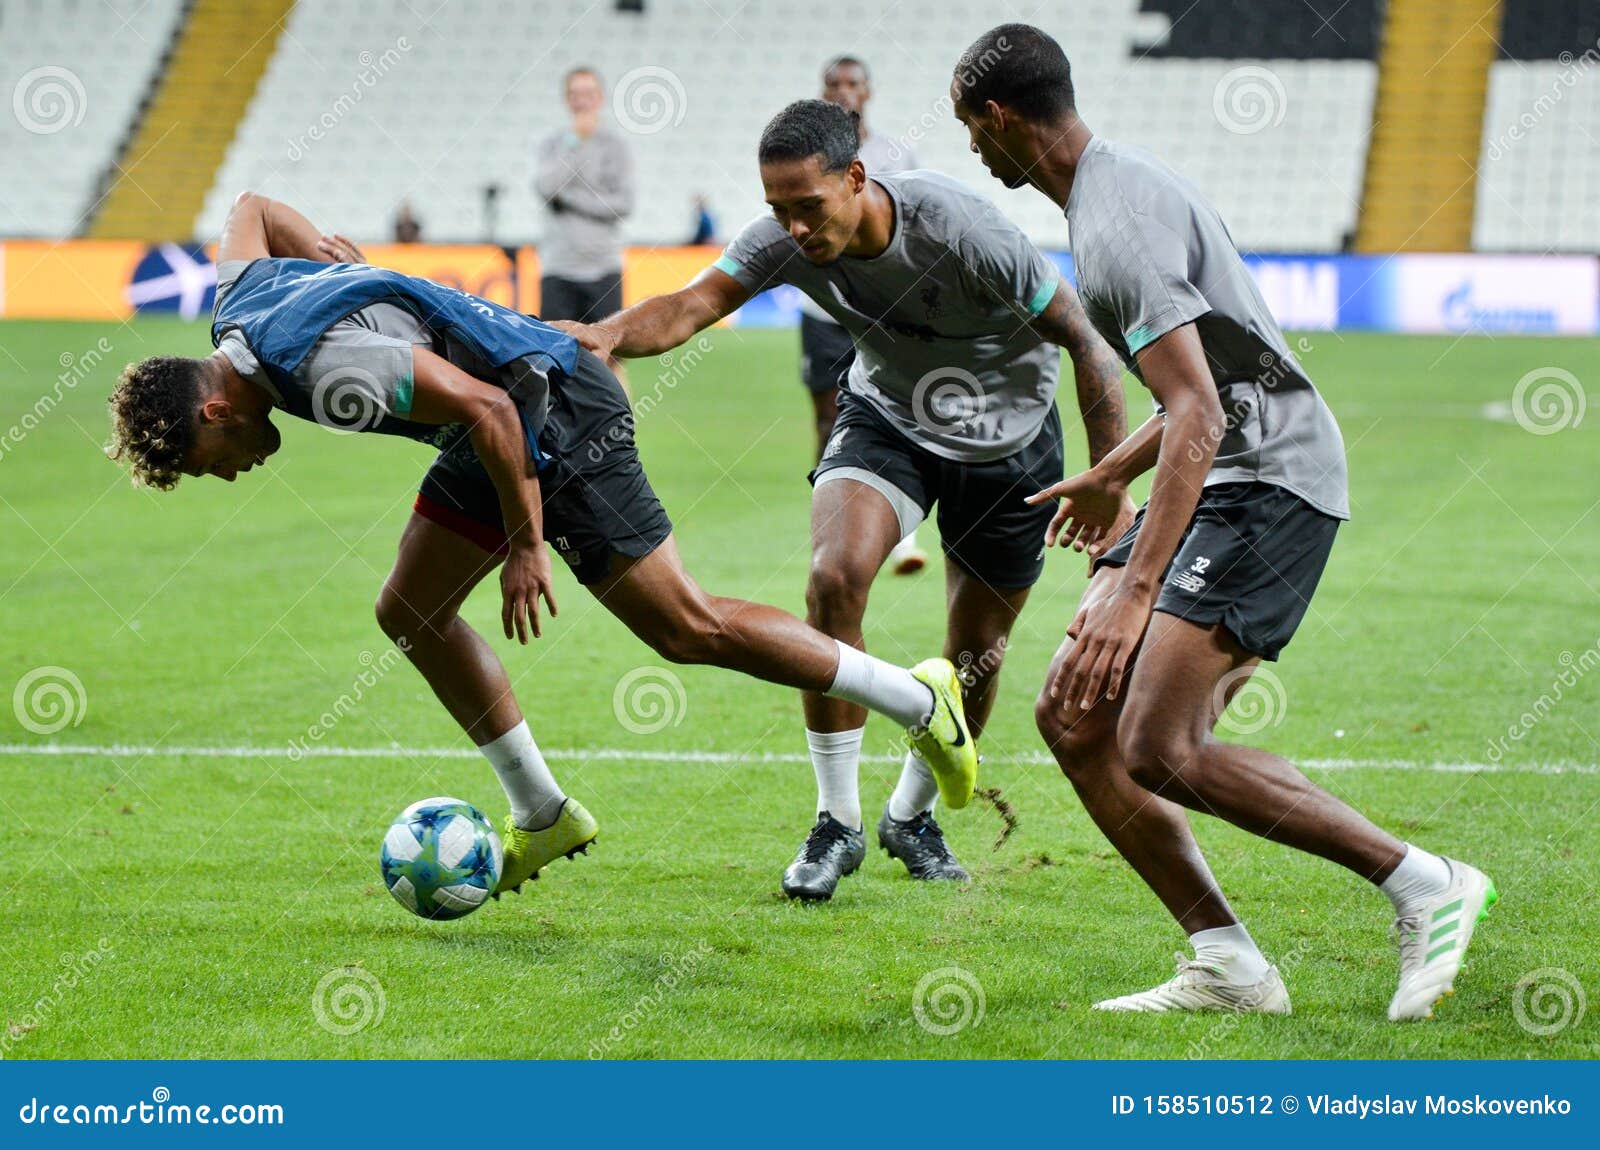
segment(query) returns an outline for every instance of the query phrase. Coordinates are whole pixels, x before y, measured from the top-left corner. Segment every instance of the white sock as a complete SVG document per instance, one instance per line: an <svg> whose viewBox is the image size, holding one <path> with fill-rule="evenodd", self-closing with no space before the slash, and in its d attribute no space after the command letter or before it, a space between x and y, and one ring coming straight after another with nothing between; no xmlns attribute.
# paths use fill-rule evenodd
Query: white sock
<svg viewBox="0 0 1600 1150"><path fill-rule="evenodd" d="M1427 900L1439 894L1449 885L1450 871L1445 860L1408 843L1406 852L1395 870L1379 887L1393 902L1397 916L1403 916L1418 908Z"/></svg>
<svg viewBox="0 0 1600 1150"><path fill-rule="evenodd" d="M817 812L827 811L840 822L851 828L860 828L862 824L859 790L858 771L864 728L831 733L806 730L806 738L818 786Z"/></svg>
<svg viewBox="0 0 1600 1150"><path fill-rule="evenodd" d="M518 827L531 830L542 829L553 823L566 796L557 783L524 720L491 742L479 748L494 769L510 802L513 818Z"/></svg>
<svg viewBox="0 0 1600 1150"><path fill-rule="evenodd" d="M925 726L932 714L933 698L931 689L912 676L909 670L883 661L838 641L839 662L834 681L824 694L845 699L889 717L903 727Z"/></svg>
<svg viewBox="0 0 1600 1150"><path fill-rule="evenodd" d="M1196 962L1221 969L1229 981L1241 985L1249 985L1258 982L1265 976L1269 965L1244 926L1237 923L1230 926L1200 931L1189 936L1196 955Z"/></svg>
<svg viewBox="0 0 1600 1150"><path fill-rule="evenodd" d="M906 821L921 812L931 812L938 795L938 785L930 769L922 759L908 752L899 780L889 799L888 808L890 817L898 821Z"/></svg>

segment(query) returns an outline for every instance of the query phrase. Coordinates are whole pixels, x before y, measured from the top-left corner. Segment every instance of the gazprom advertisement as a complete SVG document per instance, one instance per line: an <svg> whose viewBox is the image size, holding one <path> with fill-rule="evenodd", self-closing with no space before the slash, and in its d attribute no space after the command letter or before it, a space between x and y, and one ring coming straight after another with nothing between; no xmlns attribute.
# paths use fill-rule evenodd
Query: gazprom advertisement
<svg viewBox="0 0 1600 1150"><path fill-rule="evenodd" d="M1407 254L1382 256L1251 255L1245 261L1282 326L1296 330L1358 330L1455 335L1594 335L1600 332L1600 261L1592 257L1467 254ZM208 315L216 276L210 251L204 247L76 239L64 242L12 241L0 242L0 316L73 319L122 319L135 312L162 311L191 319ZM539 310L537 249L467 245L375 245L367 250L372 262L443 282L531 313ZM682 286L717 258L716 247L630 248L625 255L624 298L627 303ZM731 322L744 327L783 327L799 323L799 292L785 285L756 297ZM1051 253L1067 278L1073 279L1070 253Z"/></svg>

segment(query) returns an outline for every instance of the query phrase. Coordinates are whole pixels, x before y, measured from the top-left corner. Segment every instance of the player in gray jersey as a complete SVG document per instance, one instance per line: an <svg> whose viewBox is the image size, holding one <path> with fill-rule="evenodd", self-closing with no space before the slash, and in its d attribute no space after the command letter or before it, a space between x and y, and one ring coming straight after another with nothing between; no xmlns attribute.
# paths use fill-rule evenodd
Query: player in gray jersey
<svg viewBox="0 0 1600 1150"><path fill-rule="evenodd" d="M1120 514L1130 479L1155 468L1150 498L1131 529L1102 555L1037 703L1038 727L1096 823L1188 932L1197 956L1179 961L1177 977L1151 990L1101 1002L1100 1009L1156 1012L1203 1009L1288 1013L1287 990L1229 906L1200 853L1182 806L1219 815L1244 829L1335 861L1381 888L1394 904L1402 970L1388 1013L1392 1020L1424 1018L1452 987L1476 922L1498 896L1481 871L1397 840L1269 751L1219 742L1211 732L1221 712L1265 659L1275 659L1306 611L1348 506L1343 445L1335 420L1291 351L1215 210L1193 185L1145 152L1097 138L1077 114L1068 61L1057 43L1037 28L1013 23L986 32L957 62L951 91L955 112L989 171L1010 188L1032 184L1065 210L1083 303L1091 321L1158 401L1157 414L1089 471L1038 493L1041 503L1060 499L1050 541L1104 528Z"/></svg>
<svg viewBox="0 0 1600 1150"><path fill-rule="evenodd" d="M808 296L802 295L800 324L802 380L811 397L815 409L818 459L831 436L837 415L839 388L856 355L851 334ZM872 97L871 79L865 62L849 55L833 58L823 70L822 98L855 114L858 119L859 157L869 175L913 170L919 166L910 146L870 130L865 110ZM915 530L895 545L885 566L896 575L911 575L926 566L927 554L919 547Z"/></svg>
<svg viewBox="0 0 1600 1150"><path fill-rule="evenodd" d="M1102 459L1125 435L1120 363L1094 331L1055 266L985 199L946 175L922 171L867 177L854 118L832 103L809 99L788 106L766 126L759 148L761 175L772 213L747 225L717 262L681 291L642 302L594 326L567 328L601 355L653 356L677 346L771 285L792 283L850 332L857 353L841 391L840 415L813 477L811 572L807 589L808 617L819 629L848 645L862 645L862 621L872 580L891 550L936 504L947 567L947 652L964 668L968 717L977 733L989 713L1007 637L1041 569L1050 508L1026 504L1024 496L1057 481L1062 465L1061 428L1054 401L1062 346L1072 355L1092 461ZM813 694L805 697L807 740L818 781L817 822L783 880L792 897L825 900L865 856L858 773L865 712ZM931 815L935 791L922 762L909 756L878 826L879 841L918 878L966 878Z"/></svg>

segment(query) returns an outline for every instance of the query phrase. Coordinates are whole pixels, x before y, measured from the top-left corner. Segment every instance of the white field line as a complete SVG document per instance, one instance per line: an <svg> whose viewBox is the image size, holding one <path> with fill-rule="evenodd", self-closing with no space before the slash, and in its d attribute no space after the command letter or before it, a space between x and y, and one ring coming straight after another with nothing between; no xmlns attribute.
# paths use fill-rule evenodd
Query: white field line
<svg viewBox="0 0 1600 1150"><path fill-rule="evenodd" d="M119 758L213 758L240 759L289 757L288 746L206 746L46 743L0 743L0 757ZM1600 764L1575 762L1485 762L1366 758L1311 758L1296 760L1298 766L1318 770L1349 770L1416 771L1438 773L1501 773L1545 775L1600 775ZM766 764L809 764L808 756L796 753L745 754L604 747L547 750L545 755L555 761L595 760L697 765ZM299 759L427 758L474 759L479 753L470 747L348 747L315 745L296 750ZM1034 765L1054 765L1051 758L1041 751L1005 757L1010 762ZM864 754L864 762L899 763L898 755Z"/></svg>

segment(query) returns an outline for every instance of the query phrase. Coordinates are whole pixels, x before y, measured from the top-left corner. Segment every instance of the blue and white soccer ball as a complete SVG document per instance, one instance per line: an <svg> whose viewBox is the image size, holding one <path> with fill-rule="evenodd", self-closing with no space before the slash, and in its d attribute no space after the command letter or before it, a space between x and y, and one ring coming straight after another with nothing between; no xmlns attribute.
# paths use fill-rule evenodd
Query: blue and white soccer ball
<svg viewBox="0 0 1600 1150"><path fill-rule="evenodd" d="M391 895L411 912L425 918L439 920L457 919L473 912L491 896L502 874L503 854L502 841L485 815L466 801L437 796L410 805L396 818L383 839L380 857L382 875Z"/></svg>

